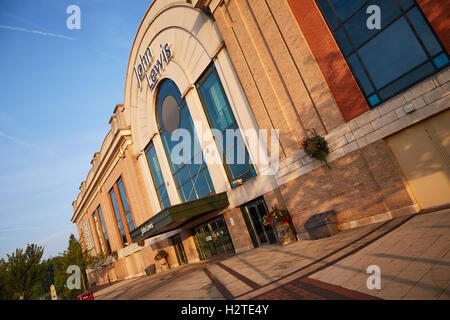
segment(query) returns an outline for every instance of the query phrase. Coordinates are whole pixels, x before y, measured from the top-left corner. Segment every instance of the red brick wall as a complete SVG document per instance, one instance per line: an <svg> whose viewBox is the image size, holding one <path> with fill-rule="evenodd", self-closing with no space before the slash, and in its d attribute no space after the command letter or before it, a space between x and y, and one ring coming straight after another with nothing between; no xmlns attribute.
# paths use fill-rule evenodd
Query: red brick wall
<svg viewBox="0 0 450 320"><path fill-rule="evenodd" d="M321 13L314 0L287 0L304 36L307 41L314 56L344 118L347 122L359 115L369 110L369 108L362 93L353 76L342 54Z"/></svg>
<svg viewBox="0 0 450 320"><path fill-rule="evenodd" d="M264 195L264 199L266 203L267 207L270 212L273 207L275 207L280 209L286 207L286 205L284 201L284 199L279 188L277 188Z"/></svg>
<svg viewBox="0 0 450 320"><path fill-rule="evenodd" d="M414 205L406 190L401 173L384 140L380 140L330 163L331 170L323 166L281 186L280 190L288 209L293 217L294 224L298 232L305 232L304 224L311 215L334 209L336 213L339 224L373 216L379 214Z"/></svg>
<svg viewBox="0 0 450 320"><path fill-rule="evenodd" d="M450 38L449 29L450 7L450 1L446 0L417 0L417 2L432 26L437 35L440 39L448 53L450 51Z"/></svg>

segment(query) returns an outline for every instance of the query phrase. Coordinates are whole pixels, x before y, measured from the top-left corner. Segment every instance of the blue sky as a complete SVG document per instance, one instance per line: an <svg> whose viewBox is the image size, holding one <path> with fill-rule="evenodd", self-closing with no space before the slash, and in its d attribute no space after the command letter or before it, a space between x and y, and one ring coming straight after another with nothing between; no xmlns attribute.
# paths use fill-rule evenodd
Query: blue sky
<svg viewBox="0 0 450 320"><path fill-rule="evenodd" d="M0 178L0 258L29 243L37 243L45 247L44 257L54 256L67 248L69 234L73 233L78 237L75 226L69 221L73 213L71 202L77 197L79 184L85 179L90 167L90 161L94 153L99 150L104 137L109 129L108 121L116 104L123 103L123 97L126 69L133 40L139 24L151 1L147 0L0 0L0 7ZM69 30L66 26L67 15L66 8L73 3L81 8L81 30Z"/></svg>

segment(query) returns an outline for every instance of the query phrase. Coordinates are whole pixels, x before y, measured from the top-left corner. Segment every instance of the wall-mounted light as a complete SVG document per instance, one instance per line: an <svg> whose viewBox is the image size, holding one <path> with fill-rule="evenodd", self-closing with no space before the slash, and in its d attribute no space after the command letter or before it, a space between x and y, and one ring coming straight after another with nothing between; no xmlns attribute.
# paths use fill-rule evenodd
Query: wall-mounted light
<svg viewBox="0 0 450 320"><path fill-rule="evenodd" d="M125 153L123 152L125 152L122 147L120 147L119 154L119 158L123 159L124 157L125 159Z"/></svg>
<svg viewBox="0 0 450 320"><path fill-rule="evenodd" d="M407 103L404 107L403 105L403 111L407 114L409 114L415 111L415 110L414 106L410 103L408 105Z"/></svg>
<svg viewBox="0 0 450 320"><path fill-rule="evenodd" d="M237 179L233 181L233 184L238 185L242 185L243 183L242 179Z"/></svg>

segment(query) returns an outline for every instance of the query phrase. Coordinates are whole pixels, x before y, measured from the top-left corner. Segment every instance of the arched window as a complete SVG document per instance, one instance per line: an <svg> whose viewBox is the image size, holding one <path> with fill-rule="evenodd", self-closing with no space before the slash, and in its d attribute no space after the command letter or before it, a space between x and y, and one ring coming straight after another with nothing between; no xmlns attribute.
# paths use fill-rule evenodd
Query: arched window
<svg viewBox="0 0 450 320"><path fill-rule="evenodd" d="M156 103L157 103L157 117L161 137L174 179L182 202L186 202L207 196L214 192L214 190L208 169L204 161L201 148L195 133L193 122L188 108L185 99L181 97L181 93L175 83L169 79L165 79L160 85ZM190 154L183 154L183 160L180 164L172 158L172 151L179 142L170 140L176 129L184 129L189 131ZM186 141L181 142L186 143Z"/></svg>

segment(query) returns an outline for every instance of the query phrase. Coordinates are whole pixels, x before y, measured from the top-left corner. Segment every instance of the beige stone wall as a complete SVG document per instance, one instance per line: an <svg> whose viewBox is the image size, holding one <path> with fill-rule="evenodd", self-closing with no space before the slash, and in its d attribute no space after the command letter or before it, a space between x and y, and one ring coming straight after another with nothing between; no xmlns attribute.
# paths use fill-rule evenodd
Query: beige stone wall
<svg viewBox="0 0 450 320"><path fill-rule="evenodd" d="M214 16L224 39L228 51L258 124L259 128L270 129L275 128L280 130L280 142L284 156L288 156L300 148L301 141L305 134L305 129L315 129L318 133L323 134L343 123L343 119L314 59L286 2L281 0L269 1L262 1L254 0L244 1L228 0L221 3L214 11Z"/></svg>
<svg viewBox="0 0 450 320"><path fill-rule="evenodd" d="M190 231L184 229L181 233L182 241L185 252L187 258L189 263L193 263L201 261L200 260L199 255L196 247L194 239Z"/></svg>
<svg viewBox="0 0 450 320"><path fill-rule="evenodd" d="M276 189L264 195L268 205L284 203L294 215L294 222L298 231L304 231L303 223L313 214L332 209L336 210L341 230L392 218L398 215L416 213L420 208L408 192L408 187L403 175L384 140L391 135L450 108L450 68L435 75L371 110L330 132L325 136L330 145L330 153L327 158L332 169L329 169L300 150L280 162L280 170L276 176L279 191ZM409 114L406 110L413 110Z"/></svg>
<svg viewBox="0 0 450 320"><path fill-rule="evenodd" d="M431 77L371 110L336 128L327 134L324 138L329 142L330 152L326 159L330 162L336 160L354 151L391 135L445 110L450 107L450 68L448 68ZM279 170L275 177L278 187L286 183L322 166L320 162L310 157L303 150L299 150L287 158L280 160L279 165ZM412 112L407 114L405 110L412 108Z"/></svg>
<svg viewBox="0 0 450 320"><path fill-rule="evenodd" d="M109 191L120 176L122 179L125 187L133 217L135 226L138 226L147 220L151 217L151 210L148 198L143 195L142 180L136 158L131 147L124 150L124 158L117 155L113 157L110 165L110 169L107 174L98 184L99 188L97 187L84 212L83 217L90 220L91 227L94 238L97 252L102 252L97 237L92 218L92 214L100 204L112 251L117 251L121 249L122 245L119 236L117 224L112 206L109 197Z"/></svg>
<svg viewBox="0 0 450 320"><path fill-rule="evenodd" d="M235 208L228 210L223 214L227 225L228 230L232 239L233 245L236 253L237 253L253 248L253 244L249 235L245 221L242 215L242 212L240 208ZM230 218L233 219L234 225L231 224Z"/></svg>

